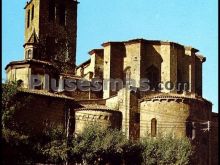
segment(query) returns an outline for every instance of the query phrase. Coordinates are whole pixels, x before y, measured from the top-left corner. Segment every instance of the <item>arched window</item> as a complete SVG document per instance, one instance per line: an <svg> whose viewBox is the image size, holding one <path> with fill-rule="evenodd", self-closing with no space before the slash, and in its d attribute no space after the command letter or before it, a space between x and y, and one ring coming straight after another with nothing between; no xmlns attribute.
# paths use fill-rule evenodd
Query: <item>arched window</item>
<svg viewBox="0 0 220 165"><path fill-rule="evenodd" d="M27 28L29 28L30 24L30 10L28 10L27 17Z"/></svg>
<svg viewBox="0 0 220 165"><path fill-rule="evenodd" d="M195 122L189 121L186 123L186 136L191 139L194 140L195 138Z"/></svg>
<svg viewBox="0 0 220 165"><path fill-rule="evenodd" d="M33 4L32 9L31 20L35 19L34 18L34 6Z"/></svg>
<svg viewBox="0 0 220 165"><path fill-rule="evenodd" d="M23 80L19 79L17 82L17 86L19 87L23 87L24 85Z"/></svg>
<svg viewBox="0 0 220 165"><path fill-rule="evenodd" d="M69 46L67 42L66 41L66 46L65 57L65 61L68 61L69 59Z"/></svg>
<svg viewBox="0 0 220 165"><path fill-rule="evenodd" d="M32 55L32 50L30 48L27 52L27 59L31 59Z"/></svg>
<svg viewBox="0 0 220 165"><path fill-rule="evenodd" d="M127 67L124 71L124 80L126 85L130 85L131 81L131 67Z"/></svg>
<svg viewBox="0 0 220 165"><path fill-rule="evenodd" d="M156 137L157 131L157 121L154 117L151 121L151 135L152 137Z"/></svg>
<svg viewBox="0 0 220 165"><path fill-rule="evenodd" d="M159 72L158 68L153 65L151 65L146 71L146 75L145 79L146 77L149 81L151 89L153 88L157 88L157 84L159 81Z"/></svg>

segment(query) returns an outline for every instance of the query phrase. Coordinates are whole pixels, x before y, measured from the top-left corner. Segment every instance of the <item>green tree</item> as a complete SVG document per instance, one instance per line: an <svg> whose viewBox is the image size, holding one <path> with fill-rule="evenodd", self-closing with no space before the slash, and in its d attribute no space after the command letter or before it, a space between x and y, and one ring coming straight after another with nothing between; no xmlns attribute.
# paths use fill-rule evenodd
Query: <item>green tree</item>
<svg viewBox="0 0 220 165"><path fill-rule="evenodd" d="M146 165L153 165L157 164L164 165L186 165L190 164L190 158L193 154L193 150L190 142L188 138L185 137L181 138L173 138L171 135L164 137L159 137L155 139L150 137L143 139L142 143L144 147L143 158L143 164Z"/></svg>
<svg viewBox="0 0 220 165"><path fill-rule="evenodd" d="M22 95L22 88L19 87L17 83L13 82L9 82L2 85L2 108L1 115L2 123L1 121L2 129L2 140L1 138L3 149L3 160L4 164L24 164L30 163L38 159L39 159L40 155L35 145L36 139L35 135L33 133L31 125L23 121L17 120L17 115L21 111L25 111L27 106L33 101L31 96L27 97Z"/></svg>
<svg viewBox="0 0 220 165"><path fill-rule="evenodd" d="M2 134L3 156L3 160L4 164L25 164L36 163L43 162L41 163L49 162L56 163L65 161L67 157L66 153L67 149L67 141L65 135L65 130L60 126L56 126L51 123L48 127L45 124L45 128L40 134L35 134L33 131L32 125L24 121L17 120L17 116L20 111L25 111L31 104L34 101L32 96L27 97L22 95L22 89L14 82L9 82L2 85L2 123Z"/></svg>
<svg viewBox="0 0 220 165"><path fill-rule="evenodd" d="M128 141L121 131L109 128L101 127L99 126L101 125L93 124L95 125L90 125L86 128L85 128L83 132L74 139L72 149L71 147L71 152L73 156L79 155L77 156L82 158L79 158L85 162L83 163L92 164L103 164L110 163L119 164L121 160L123 153L123 148L128 142Z"/></svg>
<svg viewBox="0 0 220 165"><path fill-rule="evenodd" d="M67 139L66 137L64 128L61 126L60 125L55 127L55 125L50 125L52 126L45 127L42 134L38 139L36 143L38 143L38 148L37 150L46 158L44 161L44 162L49 163L61 163L67 161L67 153L69 149L69 148L67 145ZM40 139L42 140L39 140Z"/></svg>
<svg viewBox="0 0 220 165"><path fill-rule="evenodd" d="M17 92L17 87L16 83L12 82L6 84L2 84L2 109L1 113L2 119L2 123L1 123L4 130L6 127L6 123L10 120L13 115L15 111L15 108L11 105L16 105L14 104L15 98L15 96Z"/></svg>
<svg viewBox="0 0 220 165"><path fill-rule="evenodd" d="M104 165L106 164L119 165L123 163L123 160L126 165L133 164L131 165L141 164L143 147L141 143L128 140L122 131L115 129L104 127L97 123L87 126L81 134L77 135L77 137L73 139L71 149L71 157L80 162L86 164L91 164Z"/></svg>
<svg viewBox="0 0 220 165"><path fill-rule="evenodd" d="M22 102L17 96L19 89L16 82L8 82L8 83L2 84L2 108L1 115L2 123L1 121L2 129L2 136L3 154L5 154L3 157L3 162L11 164L11 163L15 164L16 163L23 162L23 163L29 160L30 153L30 148L28 145L28 138L29 138L28 134L24 133L25 128L27 131L27 127L23 127L17 123L15 119L15 115L16 111L18 111L24 108L26 102ZM9 153L13 158L14 159L8 158L10 159L6 159Z"/></svg>

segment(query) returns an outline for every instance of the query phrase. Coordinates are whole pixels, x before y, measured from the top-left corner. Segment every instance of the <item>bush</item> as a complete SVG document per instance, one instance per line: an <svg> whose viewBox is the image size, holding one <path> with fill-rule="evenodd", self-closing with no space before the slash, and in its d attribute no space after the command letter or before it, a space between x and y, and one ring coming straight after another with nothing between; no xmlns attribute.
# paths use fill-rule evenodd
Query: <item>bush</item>
<svg viewBox="0 0 220 165"><path fill-rule="evenodd" d="M190 163L190 158L192 154L192 148L190 142L188 138L173 138L172 136L169 136L165 137L160 137L155 139L153 138L146 138L141 142L144 146L143 159L143 163L146 165L153 165L157 164L164 165L175 165L177 164L186 165Z"/></svg>
<svg viewBox="0 0 220 165"><path fill-rule="evenodd" d="M128 143L128 141L121 131L115 130L108 128L103 128L95 124L91 125L84 129L83 133L77 136L75 140L74 138L72 142L73 146L71 150L72 156L76 155L81 156L81 160L82 160L88 164L104 164L108 162L114 163L115 164L121 161L122 156L123 154L124 148Z"/></svg>

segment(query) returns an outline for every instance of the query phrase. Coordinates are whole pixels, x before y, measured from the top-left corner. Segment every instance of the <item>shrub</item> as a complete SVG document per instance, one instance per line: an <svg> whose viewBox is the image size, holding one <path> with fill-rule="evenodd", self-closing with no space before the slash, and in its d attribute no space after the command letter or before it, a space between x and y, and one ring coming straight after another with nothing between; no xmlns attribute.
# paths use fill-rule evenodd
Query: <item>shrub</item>
<svg viewBox="0 0 220 165"><path fill-rule="evenodd" d="M156 164L165 165L175 165L177 164L186 165L190 163L190 158L192 154L192 148L189 139L184 137L182 138L174 138L171 136L167 136L165 137L160 137L155 139L153 138L146 138L141 142L144 146L143 159L143 163L146 165L152 165Z"/></svg>

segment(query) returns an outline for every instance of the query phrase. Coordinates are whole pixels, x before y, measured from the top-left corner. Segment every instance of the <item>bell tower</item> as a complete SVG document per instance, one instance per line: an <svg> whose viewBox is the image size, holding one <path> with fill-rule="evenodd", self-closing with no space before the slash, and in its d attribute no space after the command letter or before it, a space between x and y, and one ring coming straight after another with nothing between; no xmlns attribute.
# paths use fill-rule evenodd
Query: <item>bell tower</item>
<svg viewBox="0 0 220 165"><path fill-rule="evenodd" d="M30 0L25 7L25 36L24 51L25 59L31 59L44 61L51 62L56 68L62 72L69 73L73 74L75 69L76 53L77 31L77 7L78 3L77 0Z"/></svg>

